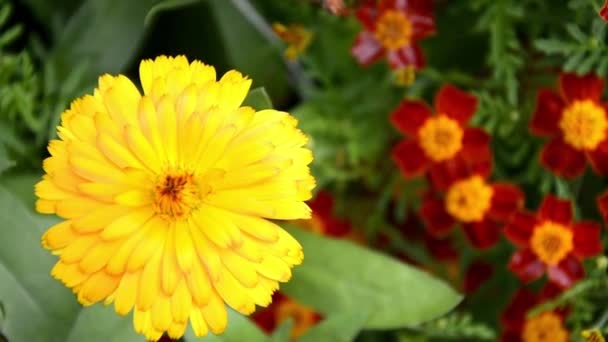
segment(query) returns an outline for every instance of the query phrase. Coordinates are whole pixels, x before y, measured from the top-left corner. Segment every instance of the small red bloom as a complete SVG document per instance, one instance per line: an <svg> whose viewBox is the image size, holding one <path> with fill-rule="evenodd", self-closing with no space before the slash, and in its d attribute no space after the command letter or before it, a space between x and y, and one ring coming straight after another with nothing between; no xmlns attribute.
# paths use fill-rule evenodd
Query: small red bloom
<svg viewBox="0 0 608 342"><path fill-rule="evenodd" d="M540 294L536 294L524 288L519 289L513 297L510 303L501 316L501 322L504 328L501 337L501 341L506 342L523 342L534 341L539 342L543 341L550 342L567 342L569 339L569 332L565 326L565 318L567 315L567 310L560 310L546 311L529 318L527 316L529 310L546 300L554 297L559 293L559 289L549 282L543 289Z"/></svg>
<svg viewBox="0 0 608 342"><path fill-rule="evenodd" d="M606 0L604 4L600 10L599 13L600 17L605 21L608 22L608 0Z"/></svg>
<svg viewBox="0 0 608 342"><path fill-rule="evenodd" d="M334 199L330 193L326 191L320 191L313 200L309 201L308 204L312 210L312 219L308 221L310 230L322 235L330 236L339 238L346 237L353 230L349 220L338 218L333 214L334 206Z"/></svg>
<svg viewBox="0 0 608 342"><path fill-rule="evenodd" d="M573 74L562 73L559 80L560 93L545 89L538 92L537 106L530 124L530 130L535 134L552 138L541 152L541 163L557 175L570 178L580 175L585 169L587 159L595 172L601 175L608 175L608 119L605 105L599 101L604 89L604 81L592 74L580 77Z"/></svg>
<svg viewBox="0 0 608 342"><path fill-rule="evenodd" d="M408 178L421 175L428 171L440 177L448 171L450 161L458 157L466 161L479 163L483 161L490 165L489 135L480 128L467 127L466 125L477 109L477 98L449 84L443 86L438 92L435 99L435 107L436 115L432 115L431 110L424 102L405 100L391 115L391 120L394 126L407 137L393 149L393 158L400 168L404 176Z"/></svg>
<svg viewBox="0 0 608 342"><path fill-rule="evenodd" d="M509 183L488 183L487 174L475 173L463 166L464 162L457 159L451 164L453 168L446 175L446 187L442 189L444 193L442 199L435 196L428 196L424 199L420 210L422 218L429 232L436 236L443 236L450 232L455 223L460 223L467 237L474 246L481 249L489 248L499 241L501 223L507 221L511 215L523 206L524 196L519 188Z"/></svg>
<svg viewBox="0 0 608 342"><path fill-rule="evenodd" d="M550 281L563 288L568 288L584 276L584 270L580 260L599 254L602 250L600 238L600 225L594 222L586 221L573 223L572 216L572 207L569 201L549 195L544 198L538 213L534 215L528 212L519 212L514 215L509 223L505 228L506 237L521 249L514 253L509 264L509 269L525 282L529 282L539 278L546 272Z"/></svg>
<svg viewBox="0 0 608 342"><path fill-rule="evenodd" d="M493 270L492 265L486 262L478 260L470 264L466 272L464 280L463 285L464 292L469 294L474 292L486 281L491 278L493 274Z"/></svg>
<svg viewBox="0 0 608 342"><path fill-rule="evenodd" d="M357 18L363 26L363 30L358 36L352 48L351 52L360 64L368 65L378 60L385 54L392 69L399 69L409 65L419 68L424 67L425 61L417 41L426 37L435 32L435 25L431 0L382 0L378 1L366 0L356 12Z"/></svg>
<svg viewBox="0 0 608 342"><path fill-rule="evenodd" d="M294 300L287 297L279 292L274 293L272 303L267 307L256 311L251 317L254 322L266 333L271 333L284 321L290 318L293 319L293 326L290 335L292 339L302 336L306 331L319 322L323 317L308 307L302 305Z"/></svg>

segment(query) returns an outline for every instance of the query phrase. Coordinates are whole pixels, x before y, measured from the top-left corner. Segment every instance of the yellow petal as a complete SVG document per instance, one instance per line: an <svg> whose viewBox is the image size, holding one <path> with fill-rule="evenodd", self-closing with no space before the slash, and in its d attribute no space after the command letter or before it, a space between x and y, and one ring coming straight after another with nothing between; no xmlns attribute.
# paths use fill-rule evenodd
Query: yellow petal
<svg viewBox="0 0 608 342"><path fill-rule="evenodd" d="M186 323L190 314L192 307L192 297L188 288L186 281L181 281L176 288L174 295L171 298L171 309L174 322Z"/></svg>
<svg viewBox="0 0 608 342"><path fill-rule="evenodd" d="M189 225L193 224L192 222L178 221L175 228L175 248L177 256L177 260L180 268L184 273L190 272L189 271L192 266L193 262L198 262L192 239L190 235L190 230Z"/></svg>
<svg viewBox="0 0 608 342"><path fill-rule="evenodd" d="M229 250L222 250L221 254L221 258L222 262L234 277L237 281L247 288L251 288L256 286L258 282L258 275L255 268L254 264Z"/></svg>
<svg viewBox="0 0 608 342"><path fill-rule="evenodd" d="M226 306L217 293L212 294L208 303L202 310L203 316L207 324L211 331L215 334L219 334L223 333L226 327L227 323L227 313Z"/></svg>
<svg viewBox="0 0 608 342"><path fill-rule="evenodd" d="M160 288L161 276L160 278L161 266L162 250L158 249L153 256L145 266L142 273L139 284L139 288L136 303L137 308L140 310L147 310L151 309L156 299L160 295Z"/></svg>
<svg viewBox="0 0 608 342"><path fill-rule="evenodd" d="M53 268L50 274L55 278L63 282L67 287L71 288L76 286L80 284L88 278L90 274L85 274L79 269L78 264L68 264L62 261L58 261Z"/></svg>
<svg viewBox="0 0 608 342"><path fill-rule="evenodd" d="M85 306L94 304L102 300L112 293L118 285L120 278L109 275L102 271L94 274L84 282L78 294L78 301Z"/></svg>
<svg viewBox="0 0 608 342"><path fill-rule="evenodd" d="M195 336L200 337L205 337L208 333L208 327L204 317L201 309L197 308L194 308L191 313L190 318L190 322L195 335Z"/></svg>
<svg viewBox="0 0 608 342"><path fill-rule="evenodd" d="M182 278L181 273L178 267L176 258L175 241L175 228L173 225L167 233L166 237L161 267L161 288L167 296L172 296L179 281Z"/></svg>
<svg viewBox="0 0 608 342"><path fill-rule="evenodd" d="M139 270L148 262L154 253L154 252L162 249L167 235L167 228L166 223L161 219L157 218L153 218L147 222L144 228L145 232L144 236L140 243L133 248L127 264L127 271L132 272Z"/></svg>
<svg viewBox="0 0 608 342"><path fill-rule="evenodd" d="M243 287L243 285L237 281L231 273L224 269L222 274L217 282L214 283L214 287L219 295L223 298L225 302L237 311L243 314L248 315L252 313L255 309L255 303L248 295L247 289Z"/></svg>
<svg viewBox="0 0 608 342"><path fill-rule="evenodd" d="M91 250L86 254L79 264L82 270L88 273L94 273L99 271L106 266L109 261L115 253L118 247L122 244L122 240L117 240L107 243L99 242L93 246Z"/></svg>
<svg viewBox="0 0 608 342"><path fill-rule="evenodd" d="M78 234L76 234L72 228L72 223L70 220L66 220L59 223L55 225L50 228L43 234L42 239L42 244L44 248L51 249L60 249L65 247L73 241L78 238Z"/></svg>
<svg viewBox="0 0 608 342"><path fill-rule="evenodd" d="M156 299L154 304L152 308L151 316L153 325L156 330L161 331L167 331L172 322L172 316L171 309L170 300L167 296L159 295Z"/></svg>
<svg viewBox="0 0 608 342"><path fill-rule="evenodd" d="M132 234L135 230L139 229L151 218L156 214L150 207L143 207L141 208L132 210L110 223L101 233L101 238L107 241L117 239Z"/></svg>
<svg viewBox="0 0 608 342"><path fill-rule="evenodd" d="M199 306L203 306L207 304L212 293L212 291L209 277L202 265L198 262L196 262L192 265L191 272L186 275L187 279L188 287L192 296L192 299L195 305Z"/></svg>
<svg viewBox="0 0 608 342"><path fill-rule="evenodd" d="M135 304L138 286L141 272L136 272L134 273L126 273L123 275L119 285L114 295L114 303L115 311L119 314L124 316L129 313Z"/></svg>

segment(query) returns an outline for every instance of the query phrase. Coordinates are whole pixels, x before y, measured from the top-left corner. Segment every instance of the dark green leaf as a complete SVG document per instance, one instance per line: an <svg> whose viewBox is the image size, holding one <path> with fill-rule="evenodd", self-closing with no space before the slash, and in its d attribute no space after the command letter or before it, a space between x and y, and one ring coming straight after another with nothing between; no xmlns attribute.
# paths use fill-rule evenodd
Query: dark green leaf
<svg viewBox="0 0 608 342"><path fill-rule="evenodd" d="M340 241L322 237L296 228L288 229L304 247L305 257L303 264L294 268L294 278L281 288L284 292L298 301L315 309L328 316L337 313L344 313L362 310L369 312L370 316L364 326L367 328L388 329L417 325L446 313L459 303L462 297L447 285L426 273L386 256L344 241Z"/></svg>
<svg viewBox="0 0 608 342"><path fill-rule="evenodd" d="M336 314L328 317L312 328L303 336L297 342L314 342L321 341L344 342L353 341L357 335L362 329L368 319L369 313L363 310L353 310L355 311Z"/></svg>
<svg viewBox="0 0 608 342"><path fill-rule="evenodd" d="M264 87L259 87L250 91L243 103L243 106L249 106L257 110L269 109L273 108L272 102Z"/></svg>
<svg viewBox="0 0 608 342"><path fill-rule="evenodd" d="M181 8L197 2L202 0L165 0L157 4L152 7L147 14L144 20L144 25L147 26L151 23L158 14L164 11L166 11Z"/></svg>
<svg viewBox="0 0 608 342"><path fill-rule="evenodd" d="M190 325L186 331L185 338L186 342L200 341L203 342L241 342L245 341L250 342L269 342L269 337L259 330L255 324L251 322L249 318L238 313L230 309L228 311L228 324L225 332L217 336L210 333L206 337L198 338L195 335Z"/></svg>

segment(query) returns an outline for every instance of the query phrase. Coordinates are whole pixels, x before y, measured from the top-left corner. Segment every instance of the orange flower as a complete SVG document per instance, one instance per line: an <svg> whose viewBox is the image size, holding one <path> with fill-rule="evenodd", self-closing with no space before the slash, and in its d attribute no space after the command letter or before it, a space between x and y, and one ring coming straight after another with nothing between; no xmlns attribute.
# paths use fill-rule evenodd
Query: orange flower
<svg viewBox="0 0 608 342"><path fill-rule="evenodd" d="M481 172L473 170L458 158L450 164L451 168L444 176L441 186L438 190L443 190L440 197L435 194L428 195L423 201L420 211L426 226L430 233L436 236L444 236L450 232L456 223L460 223L467 237L474 247L481 249L489 248L499 241L500 233L500 224L508 220L513 213L523 205L524 196L520 189L510 183L491 183L487 181L488 172Z"/></svg>
<svg viewBox="0 0 608 342"><path fill-rule="evenodd" d="M436 115L432 115L430 108L424 102L405 100L391 115L391 120L394 126L407 137L393 149L393 158L401 169L403 175L407 178L421 175L428 171L433 175L442 175L450 162L459 156L468 162L490 161L489 135L480 128L467 127L466 125L477 109L477 100L474 96L462 91L450 84L442 86L435 97L435 107Z"/></svg>
<svg viewBox="0 0 608 342"><path fill-rule="evenodd" d="M273 30L288 46L284 53L285 58L289 60L296 60L306 49L309 46L312 39L312 33L301 25L297 24L286 26L280 23L273 23L272 28Z"/></svg>
<svg viewBox="0 0 608 342"><path fill-rule="evenodd" d="M595 172L601 175L608 174L608 119L605 106L600 100L604 87L604 81L592 74L580 77L573 74L562 73L559 82L560 93L545 89L538 92L537 106L530 124L530 130L535 134L542 136L550 137L551 141L544 147L541 153L541 163L554 173L560 176L571 178L579 175L584 171L587 159Z"/></svg>
<svg viewBox="0 0 608 342"><path fill-rule="evenodd" d="M306 333L310 328L318 323L322 319L321 315L313 310L278 292L273 295L272 305L255 312L252 316L253 321L263 330L268 333L272 333L282 322L290 318L293 320L293 326L289 337L294 340Z"/></svg>
<svg viewBox="0 0 608 342"><path fill-rule="evenodd" d="M357 18L365 28L358 36L352 48L351 52L360 64L368 65L378 60L385 54L392 69L397 69L410 65L421 69L425 63L421 50L416 41L435 33L435 23L432 11L432 1L428 0L383 0L377 1L365 0L356 12Z"/></svg>
<svg viewBox="0 0 608 342"><path fill-rule="evenodd" d="M509 223L505 228L505 236L521 249L514 253L509 264L509 269L525 282L529 282L537 279L547 272L549 280L562 288L567 288L583 277L585 272L580 259L587 258L601 253L602 247L600 236L601 227L598 223L587 221L573 223L572 207L570 201L549 195L544 198L537 215L527 212L519 212L514 215Z"/></svg>

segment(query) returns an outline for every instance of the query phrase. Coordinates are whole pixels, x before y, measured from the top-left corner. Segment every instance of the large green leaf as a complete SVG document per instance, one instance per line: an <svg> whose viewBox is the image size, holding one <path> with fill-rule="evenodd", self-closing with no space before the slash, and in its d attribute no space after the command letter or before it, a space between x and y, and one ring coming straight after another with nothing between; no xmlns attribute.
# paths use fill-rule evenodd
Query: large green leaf
<svg viewBox="0 0 608 342"><path fill-rule="evenodd" d="M251 322L248 318L230 309L228 311L228 322L226 330L222 335L216 335L210 334L201 338L197 338L194 334L190 325L185 335L186 342L198 341L207 342L240 342L244 341L251 342L269 342L269 337L259 330L255 324Z"/></svg>
<svg viewBox="0 0 608 342"><path fill-rule="evenodd" d="M368 318L368 313L364 310L354 310L354 311L336 314L326 318L317 325L313 327L303 336L297 342L314 342L321 341L344 342L348 342L353 341L364 325Z"/></svg>
<svg viewBox="0 0 608 342"><path fill-rule="evenodd" d="M426 273L391 258L345 241L330 239L296 228L290 228L290 232L303 246L306 255L303 264L294 268L293 278L289 283L282 285L281 290L298 301L315 309L328 316L337 313L346 313L356 311L365 311L370 313L364 327L372 329L390 329L416 325L444 314L460 302L462 297L447 285Z"/></svg>
<svg viewBox="0 0 608 342"><path fill-rule="evenodd" d="M55 217L38 215L17 196L2 185L0 187L0 215L3 221L0 232L0 298L5 316L0 327L2 333L12 342L26 341L31 342L105 342L109 341L122 342L142 342L143 338L135 334L130 319L116 315L111 308L98 305L90 308L82 308L76 301L73 294L59 282L50 277L50 271L56 261L54 257L40 246L40 237L45 229L59 220ZM24 192L33 189L34 178L30 178L30 182L22 182L24 189L11 191ZM4 177L3 182L11 182Z"/></svg>
<svg viewBox="0 0 608 342"><path fill-rule="evenodd" d="M257 110L269 109L273 108L272 102L269 96L264 87L259 87L250 91L244 101L242 106L249 106Z"/></svg>

